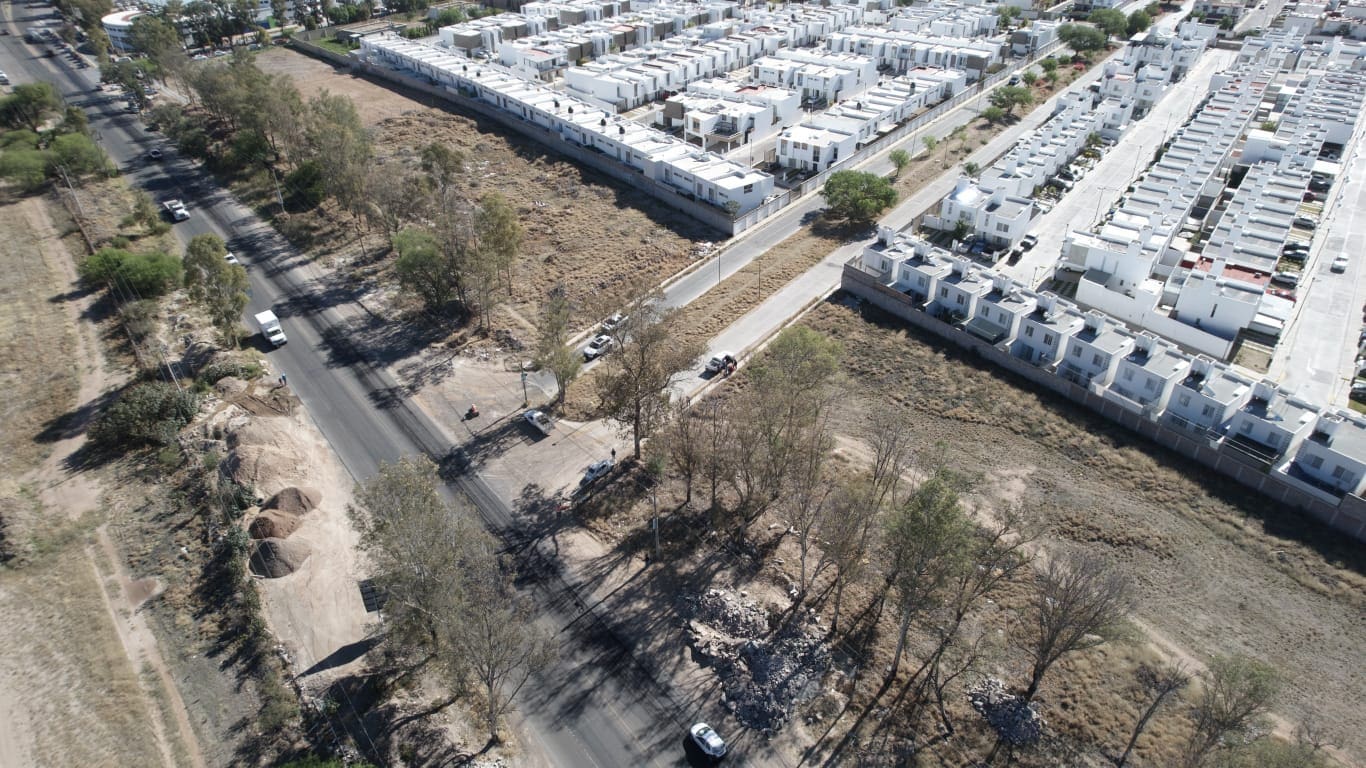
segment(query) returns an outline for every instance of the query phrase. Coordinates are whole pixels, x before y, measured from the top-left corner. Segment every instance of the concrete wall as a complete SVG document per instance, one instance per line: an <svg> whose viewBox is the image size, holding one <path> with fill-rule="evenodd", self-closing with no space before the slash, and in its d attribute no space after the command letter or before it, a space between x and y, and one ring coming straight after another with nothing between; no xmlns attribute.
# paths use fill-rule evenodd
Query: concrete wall
<svg viewBox="0 0 1366 768"><path fill-rule="evenodd" d="M880 279L851 262L843 268L842 287L877 307L962 348L1041 387L1080 404L1165 448L1187 457L1268 497L1273 501L1293 507L1335 530L1366 543L1366 500L1350 494L1334 502L1254 462L1240 453L1224 449L1221 443L1141 416L1116 403L1045 370L1032 365L916 308L909 297L882 284Z"/></svg>

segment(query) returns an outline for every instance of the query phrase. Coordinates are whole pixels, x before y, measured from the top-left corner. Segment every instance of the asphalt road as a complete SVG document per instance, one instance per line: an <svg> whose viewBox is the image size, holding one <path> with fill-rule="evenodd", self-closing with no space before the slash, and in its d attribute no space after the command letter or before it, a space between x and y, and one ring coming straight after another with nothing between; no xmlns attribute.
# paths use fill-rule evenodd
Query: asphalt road
<svg viewBox="0 0 1366 768"><path fill-rule="evenodd" d="M0 66L15 84L44 80L54 84L69 104L83 107L104 149L131 180L158 201L179 197L190 207L191 219L175 225L174 234L183 244L196 235L210 233L222 237L248 268L252 298L243 323L252 328L251 314L272 307L281 320L290 342L279 350L262 347L275 370L288 374L288 382L354 479L372 477L381 463L422 452L440 461L453 449L440 428L400 395L398 385L343 332L362 310L327 287L287 242L189 161L181 158L124 109L123 101L112 93L95 93L98 67L79 70L69 57L41 58L43 47L24 43L21 30L53 13L49 5L5 4L7 35L0 39ZM531 758L537 763L559 766L634 766L687 764L681 740L689 723L663 690L635 663L630 650L594 610L585 608L564 579L554 575L539 579L530 591L540 609L538 623L556 633L561 641L560 662L532 684L516 718ZM493 528L505 529L513 523L512 510L472 472L454 479L450 496L455 503L473 504ZM161 163L145 158L148 149L162 145L167 155Z"/></svg>

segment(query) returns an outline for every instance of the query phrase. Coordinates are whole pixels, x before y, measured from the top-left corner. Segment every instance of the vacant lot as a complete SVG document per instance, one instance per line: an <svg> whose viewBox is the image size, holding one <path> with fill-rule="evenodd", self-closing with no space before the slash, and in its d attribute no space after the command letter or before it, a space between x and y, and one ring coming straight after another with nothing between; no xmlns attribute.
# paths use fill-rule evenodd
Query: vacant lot
<svg viewBox="0 0 1366 768"><path fill-rule="evenodd" d="M524 319L534 318L537 306L548 290L560 282L583 305L582 320L589 323L598 310L594 300L630 279L644 278L660 282L690 264L697 257L696 244L720 237L719 233L706 228L639 193L611 183L498 126L428 106L382 84L335 71L332 66L288 50L277 49L260 54L258 64L266 73L291 75L304 97L326 90L352 97L364 121L374 132L377 162L397 166L394 172L416 172L420 149L435 141L461 151L467 159L466 176L459 182L473 200L488 192L501 192L518 210L525 233L522 258L514 276L515 292L510 308ZM348 224L335 240L348 243L355 238ZM522 335L526 326L514 318L510 326Z"/></svg>
<svg viewBox="0 0 1366 768"><path fill-rule="evenodd" d="M875 311L855 309L846 294L836 294L837 301L820 305L803 322L843 342L849 379L846 429L853 434L863 413L895 407L912 414L917 441L928 454L940 453L950 466L974 467L984 474L986 494L1017 500L1050 540L1084 545L1122 564L1142 583L1144 598L1138 615L1155 635L1201 661L1217 653L1247 653L1273 664L1286 674L1289 689L1279 713L1293 720L1314 719L1331 727L1351 759L1362 760L1361 734L1366 720L1358 704L1366 698L1366 582L1361 549L1317 529L1294 513L1194 467L1059 399L1042 395Z"/></svg>

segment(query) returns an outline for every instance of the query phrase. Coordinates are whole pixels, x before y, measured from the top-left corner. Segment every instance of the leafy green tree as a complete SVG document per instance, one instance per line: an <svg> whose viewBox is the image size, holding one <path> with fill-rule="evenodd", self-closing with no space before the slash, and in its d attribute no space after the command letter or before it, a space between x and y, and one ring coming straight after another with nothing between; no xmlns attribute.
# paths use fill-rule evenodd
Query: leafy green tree
<svg viewBox="0 0 1366 768"><path fill-rule="evenodd" d="M56 173L63 174L74 181L89 175L106 172L109 166L109 161L102 148L89 137L83 134L64 134L53 139L49 151L50 163Z"/></svg>
<svg viewBox="0 0 1366 768"><path fill-rule="evenodd" d="M393 247L398 256L393 266L401 288L419 298L428 312L435 314L442 314L456 295L458 271L444 252L437 238L430 230L414 227L409 227L397 233L393 239Z"/></svg>
<svg viewBox="0 0 1366 768"><path fill-rule="evenodd" d="M18 146L0 151L0 177L8 180L16 184L25 191L32 191L44 184L48 177L49 165L49 158L47 153L35 148Z"/></svg>
<svg viewBox="0 0 1366 768"><path fill-rule="evenodd" d="M1108 36L1118 36L1124 34L1128 25L1128 20L1121 11L1110 8L1103 8L1092 11L1088 18L1089 22L1101 29Z"/></svg>
<svg viewBox="0 0 1366 768"><path fill-rule="evenodd" d="M854 224L866 224L897 201L898 196L890 181L875 174L853 171L837 171L829 176L821 194L826 200L829 214L833 217Z"/></svg>
<svg viewBox="0 0 1366 768"><path fill-rule="evenodd" d="M500 274L511 297L513 289L512 272L519 254L524 233L517 214L506 198L498 192L491 192L482 198L474 220L474 231L481 259L489 262L488 268L495 274Z"/></svg>
<svg viewBox="0 0 1366 768"><path fill-rule="evenodd" d="M239 342L239 320L249 301L247 273L242 266L228 263L225 257L227 252L223 241L215 235L206 234L194 237L187 246L184 262L185 274L184 281L191 298L202 305L224 341L236 347Z"/></svg>
<svg viewBox="0 0 1366 768"><path fill-rule="evenodd" d="M323 167L318 163L311 160L299 164L297 168L285 176L284 183L287 190L290 207L300 210L312 210L322 203L326 196Z"/></svg>
<svg viewBox="0 0 1366 768"><path fill-rule="evenodd" d="M895 170L895 174L898 178L911 161L910 153L904 149L897 149L889 153L889 160L893 163Z"/></svg>
<svg viewBox="0 0 1366 768"><path fill-rule="evenodd" d="M1039 64L1046 74L1048 72L1053 72L1057 70L1059 66L1058 60L1051 58L1046 58L1039 62Z"/></svg>
<svg viewBox="0 0 1366 768"><path fill-rule="evenodd" d="M1060 77L1058 71L1055 69L1044 73L1044 77L1048 83L1050 88L1055 87Z"/></svg>
<svg viewBox="0 0 1366 768"><path fill-rule="evenodd" d="M980 164L970 161L963 164L963 173L971 178L975 178L980 172Z"/></svg>
<svg viewBox="0 0 1366 768"><path fill-rule="evenodd" d="M1132 13L1128 16L1126 31L1131 36L1147 30L1152 25L1152 16L1144 11L1140 10Z"/></svg>
<svg viewBox="0 0 1366 768"><path fill-rule="evenodd" d="M288 8L289 4L288 0L271 0L270 3L272 11L272 18L273 24L277 27L284 27L288 22Z"/></svg>
<svg viewBox="0 0 1366 768"><path fill-rule="evenodd" d="M989 97L989 101L992 106L1002 109L1006 115L1011 115L1016 106L1026 106L1033 103L1034 98L1029 88L1022 86L1007 86L999 87L993 91Z"/></svg>
<svg viewBox="0 0 1366 768"><path fill-rule="evenodd" d="M1105 32L1093 26L1081 24L1065 24L1058 28L1058 38L1076 52L1082 54L1101 49L1106 45L1107 37Z"/></svg>
<svg viewBox="0 0 1366 768"><path fill-rule="evenodd" d="M463 153L440 142L432 142L423 148L421 155L421 169L428 174L439 190L444 191L464 170L465 159Z"/></svg>
<svg viewBox="0 0 1366 768"><path fill-rule="evenodd" d="M989 124L995 124L1005 119L1006 113L1004 109L994 106L989 106L982 111L982 117L987 120Z"/></svg>
<svg viewBox="0 0 1366 768"><path fill-rule="evenodd" d="M1021 74L1021 81L1027 86L1031 87L1038 81L1039 75L1032 70L1028 70Z"/></svg>
<svg viewBox="0 0 1366 768"><path fill-rule="evenodd" d="M537 338L534 362L541 368L550 372L555 377L557 392L554 403L563 402L567 388L580 372L583 360L579 351L569 346L570 331L572 319L572 306L562 285L557 285L549 294L543 306L537 325Z"/></svg>
<svg viewBox="0 0 1366 768"><path fill-rule="evenodd" d="M10 95L0 100L0 123L9 128L26 128L35 132L39 131L50 116L61 109L61 99L53 85L46 82L17 84Z"/></svg>
<svg viewBox="0 0 1366 768"><path fill-rule="evenodd" d="M922 143L926 150L927 156L932 154L939 143L938 139L932 135L927 134L921 138Z"/></svg>

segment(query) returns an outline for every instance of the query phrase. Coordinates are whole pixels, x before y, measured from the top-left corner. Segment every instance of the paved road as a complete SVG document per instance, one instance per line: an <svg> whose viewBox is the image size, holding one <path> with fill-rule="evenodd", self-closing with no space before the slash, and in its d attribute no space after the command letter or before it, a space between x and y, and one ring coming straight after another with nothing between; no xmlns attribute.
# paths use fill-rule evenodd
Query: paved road
<svg viewBox="0 0 1366 768"><path fill-rule="evenodd" d="M1366 153L1361 150L1363 127L1347 150L1349 161L1344 164L1344 177L1333 190L1326 219L1320 223L1311 254L1297 291L1298 301L1289 328L1276 347L1267 375L1312 402L1346 405L1351 383L1356 374L1357 341L1363 325L1358 320L1366 302L1366 259L1359 244L1366 240ZM1350 262L1345 273L1331 273L1329 266L1338 255L1346 255Z"/></svg>
<svg viewBox="0 0 1366 768"><path fill-rule="evenodd" d="M164 164L145 160L146 149L161 144L111 95L93 93L98 68L76 71L67 60L36 58L39 47L26 45L18 34L0 38L0 65L16 83L44 80L54 83L69 103L83 107L107 152L131 179L159 201L176 196L188 203L193 217L174 228L181 243L198 234L211 233L224 238L249 268L252 297L244 322L256 311L274 306L291 340L284 348L266 351L272 367L288 374L290 384L354 479L368 478L382 463L423 452L440 459L451 447L439 428L405 399L391 396L400 390L379 366L339 331L354 322L360 311L346 296L327 289L316 272L288 243L186 160L169 153ZM563 581L548 578L533 592L541 607L539 623L559 634L563 644L560 662L537 682L519 714L533 759L540 764L563 766L676 765L684 759L679 740L687 723L670 700L635 664L629 650L596 613L584 609ZM512 511L476 475L461 476L453 501L472 500L491 525L499 527L512 523ZM5 5L11 32L23 29L50 8Z"/></svg>

